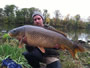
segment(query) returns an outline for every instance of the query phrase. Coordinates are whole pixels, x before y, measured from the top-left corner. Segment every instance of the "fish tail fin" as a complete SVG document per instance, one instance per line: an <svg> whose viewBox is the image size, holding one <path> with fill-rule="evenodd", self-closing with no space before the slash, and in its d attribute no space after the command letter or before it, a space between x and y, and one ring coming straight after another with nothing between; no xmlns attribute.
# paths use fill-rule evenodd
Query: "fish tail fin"
<svg viewBox="0 0 90 68"><path fill-rule="evenodd" d="M77 53L80 52L85 52L85 50L83 46L77 44L73 44L75 45L74 50L74 55L77 59L78 57Z"/></svg>

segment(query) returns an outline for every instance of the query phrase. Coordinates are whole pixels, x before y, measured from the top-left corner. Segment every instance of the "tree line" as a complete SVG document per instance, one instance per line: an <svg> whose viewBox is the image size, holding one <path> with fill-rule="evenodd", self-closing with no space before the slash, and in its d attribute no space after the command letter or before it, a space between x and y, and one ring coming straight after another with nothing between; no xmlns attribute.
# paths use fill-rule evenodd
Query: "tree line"
<svg viewBox="0 0 90 68"><path fill-rule="evenodd" d="M32 15L34 11L40 11L40 12L42 11L38 8L33 7L29 8L26 8L18 9L18 7L14 5L7 5L3 8L0 8L0 24L5 24L12 25L10 24L16 25L20 25L31 24L32 25L33 24ZM56 16L52 18L50 18L50 14L49 14L47 9L44 9L43 12L43 14L45 18L45 24L49 24L56 27L71 28L90 28L90 18L89 16L87 20L89 21L86 22L81 20L81 18L79 14L75 15L75 16L70 18L70 16L68 13L67 16L66 15L64 19L63 17L59 10L55 10L54 15Z"/></svg>

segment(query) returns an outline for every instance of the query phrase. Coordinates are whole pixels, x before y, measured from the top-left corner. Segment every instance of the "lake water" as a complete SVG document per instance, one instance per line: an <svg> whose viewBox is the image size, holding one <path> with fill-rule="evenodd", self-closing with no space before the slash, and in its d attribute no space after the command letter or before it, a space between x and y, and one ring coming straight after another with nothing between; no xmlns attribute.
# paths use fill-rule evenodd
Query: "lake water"
<svg viewBox="0 0 90 68"><path fill-rule="evenodd" d="M86 42L89 41L90 41L90 29L71 29L73 28L69 29L65 29L61 28L63 29L57 29L63 31L65 34L66 32L67 37L71 40L78 41L76 40L81 40Z"/></svg>

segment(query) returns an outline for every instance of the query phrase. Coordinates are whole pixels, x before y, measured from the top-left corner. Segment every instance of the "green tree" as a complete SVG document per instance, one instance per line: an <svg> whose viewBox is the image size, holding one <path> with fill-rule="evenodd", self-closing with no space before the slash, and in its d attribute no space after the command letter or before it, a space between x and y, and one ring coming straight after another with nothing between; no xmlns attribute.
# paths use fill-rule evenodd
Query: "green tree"
<svg viewBox="0 0 90 68"><path fill-rule="evenodd" d="M78 13L75 17L75 20L78 21L80 20L80 15Z"/></svg>
<svg viewBox="0 0 90 68"><path fill-rule="evenodd" d="M10 16L10 15L15 13L15 10L17 10L17 7L14 5L6 5L4 9L6 9L4 11L6 14L6 16Z"/></svg>
<svg viewBox="0 0 90 68"><path fill-rule="evenodd" d="M23 8L21 11L24 19L24 24L27 24L29 16L29 13L27 8Z"/></svg>
<svg viewBox="0 0 90 68"><path fill-rule="evenodd" d="M43 16L44 16L45 24L46 22L47 14L48 10L44 9Z"/></svg>
<svg viewBox="0 0 90 68"><path fill-rule="evenodd" d="M3 23L4 13L3 9L1 7L0 9L0 24Z"/></svg>
<svg viewBox="0 0 90 68"><path fill-rule="evenodd" d="M23 25L24 23L24 19L23 12L21 10L17 10L16 13L16 20L15 21L17 25Z"/></svg>
<svg viewBox="0 0 90 68"><path fill-rule="evenodd" d="M60 25L60 21L61 13L60 14L59 10L55 10L55 18L56 20L55 25Z"/></svg>
<svg viewBox="0 0 90 68"><path fill-rule="evenodd" d="M76 25L75 23L75 28L78 28L78 26L80 19L80 15L78 13L75 17Z"/></svg>
<svg viewBox="0 0 90 68"><path fill-rule="evenodd" d="M50 24L50 13L49 15L48 10L44 9L43 15L44 17L44 21L46 24Z"/></svg>
<svg viewBox="0 0 90 68"><path fill-rule="evenodd" d="M18 8L14 5L6 5L4 9L5 15L7 17L8 21L7 23L10 24L12 23L15 24L15 13L17 9Z"/></svg>

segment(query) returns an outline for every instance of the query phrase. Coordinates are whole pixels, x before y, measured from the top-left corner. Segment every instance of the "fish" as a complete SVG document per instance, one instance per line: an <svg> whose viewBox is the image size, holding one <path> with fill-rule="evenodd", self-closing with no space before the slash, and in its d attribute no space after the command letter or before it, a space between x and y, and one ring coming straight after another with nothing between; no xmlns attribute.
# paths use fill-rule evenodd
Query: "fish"
<svg viewBox="0 0 90 68"><path fill-rule="evenodd" d="M78 58L77 53L80 52L84 52L85 51L84 47L83 47L80 45L76 43L75 43L67 38L67 37L62 34L59 33L54 31L43 28L38 26L30 25L26 25L22 26L19 27L15 28L14 28L8 32L8 35L11 37L15 38L19 40L20 46L22 46L24 44L28 44L28 46L38 47L44 54L45 52L44 48L56 48L58 51L60 49L69 51L69 52L72 56L74 58Z"/></svg>

